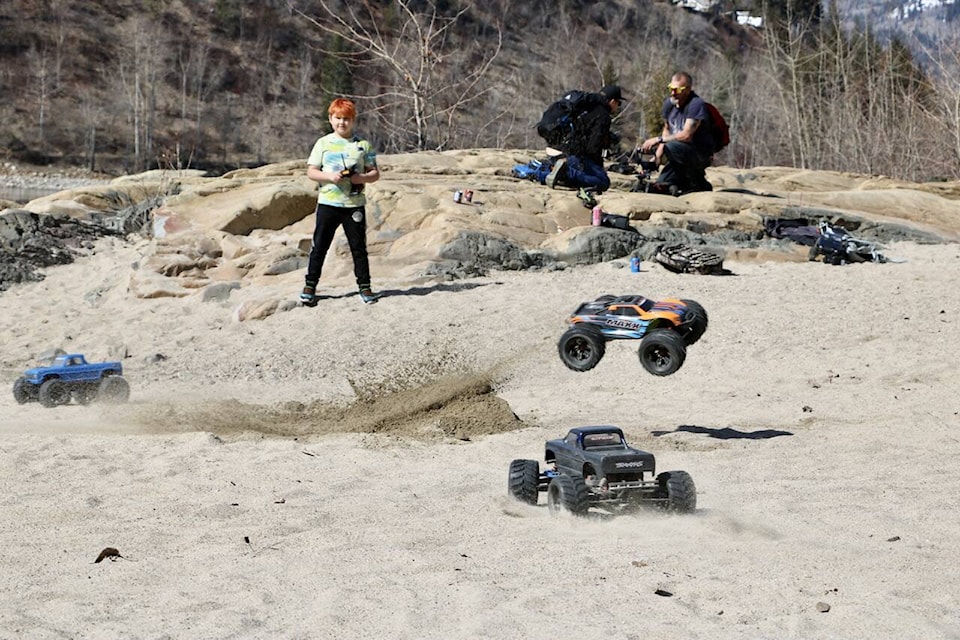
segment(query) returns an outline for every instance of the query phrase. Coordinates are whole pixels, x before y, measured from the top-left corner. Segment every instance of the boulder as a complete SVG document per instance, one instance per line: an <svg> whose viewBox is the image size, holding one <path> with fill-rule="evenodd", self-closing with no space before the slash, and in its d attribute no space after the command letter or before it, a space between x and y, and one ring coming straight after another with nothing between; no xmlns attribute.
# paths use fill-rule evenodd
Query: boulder
<svg viewBox="0 0 960 640"><path fill-rule="evenodd" d="M246 181L238 179L219 179L216 184L188 190L168 199L156 214L165 218L164 235L169 234L171 230L190 229L216 230L235 235L246 235L256 229L280 230L314 213L316 201L316 184L303 177L298 178Z"/></svg>

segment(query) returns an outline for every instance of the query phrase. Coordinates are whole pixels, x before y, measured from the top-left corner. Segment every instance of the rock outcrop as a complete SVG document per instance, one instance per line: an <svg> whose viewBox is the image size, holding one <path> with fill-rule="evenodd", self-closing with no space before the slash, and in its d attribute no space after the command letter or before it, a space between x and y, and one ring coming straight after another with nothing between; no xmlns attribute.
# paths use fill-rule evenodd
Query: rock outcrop
<svg viewBox="0 0 960 640"><path fill-rule="evenodd" d="M678 197L630 192L637 177L612 173L613 188L599 197L603 210L630 217L631 231L591 226L591 213L570 189L555 189L511 177L509 169L536 156L532 151L465 150L381 156L382 180L368 187L368 243L374 277L409 281L465 278L496 269L556 269L617 259L634 253L649 259L665 241L700 244L742 259L805 260L806 250L765 236L763 221L769 217L829 219L873 241L957 242L960 238L960 183L914 184L882 177L770 167L743 170L727 167L710 168L707 175L716 190ZM130 292L137 297L189 296L216 283L220 288L204 300L222 301L238 288L262 285L265 293L236 311L237 319L259 318L284 309L290 294L269 294L269 284L287 290L303 276L312 232L316 185L307 179L302 161L293 161L206 178L198 172L154 171L87 187L75 188L33 201L0 217L0 238L7 253L36 254L31 248L38 227L71 220L74 228L102 229L111 216L149 215L150 246L130 276ZM323 272L327 284L351 286L352 266L344 239L339 235ZM475 192L471 203L454 203L453 192L467 187ZM43 267L66 258L61 250L48 250ZM29 275L0 274L3 283L21 281Z"/></svg>

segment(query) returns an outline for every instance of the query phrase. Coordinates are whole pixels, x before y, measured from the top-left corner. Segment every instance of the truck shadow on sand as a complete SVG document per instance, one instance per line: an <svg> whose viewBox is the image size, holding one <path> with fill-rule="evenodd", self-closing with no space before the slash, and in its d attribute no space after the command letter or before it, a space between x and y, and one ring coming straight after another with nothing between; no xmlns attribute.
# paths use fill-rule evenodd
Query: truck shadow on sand
<svg viewBox="0 0 960 640"><path fill-rule="evenodd" d="M764 429L756 431L740 431L731 427L717 428L711 428L692 425L681 425L672 431L662 430L651 432L654 437L683 432L706 435L712 438L721 439L743 439L756 440L769 439L782 436L790 436L795 435L791 432L771 429Z"/></svg>

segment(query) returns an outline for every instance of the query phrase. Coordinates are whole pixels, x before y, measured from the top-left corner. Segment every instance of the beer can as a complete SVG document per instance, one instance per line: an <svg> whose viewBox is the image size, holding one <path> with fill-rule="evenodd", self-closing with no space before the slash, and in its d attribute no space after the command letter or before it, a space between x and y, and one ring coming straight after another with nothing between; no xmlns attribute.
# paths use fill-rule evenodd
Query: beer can
<svg viewBox="0 0 960 640"><path fill-rule="evenodd" d="M467 203L471 203L472 201L473 195L473 191L471 190L466 190L463 194L463 201Z"/></svg>
<svg viewBox="0 0 960 640"><path fill-rule="evenodd" d="M454 193L453 197L453 201L456 203L460 203L462 202L463 194L461 190L456 190Z"/></svg>
<svg viewBox="0 0 960 640"><path fill-rule="evenodd" d="M636 256L632 256L630 260L630 271L634 273L640 273L640 258Z"/></svg>

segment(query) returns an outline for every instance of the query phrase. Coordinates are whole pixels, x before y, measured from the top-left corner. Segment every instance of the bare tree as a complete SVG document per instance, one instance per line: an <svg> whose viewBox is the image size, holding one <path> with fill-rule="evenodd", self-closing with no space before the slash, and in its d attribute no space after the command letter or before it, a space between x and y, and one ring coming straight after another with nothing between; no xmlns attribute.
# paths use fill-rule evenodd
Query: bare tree
<svg viewBox="0 0 960 640"><path fill-rule="evenodd" d="M178 47L176 61L178 78L179 102L179 115L182 126L178 128L175 144L175 164L177 169L189 166L201 155L205 141L203 132L207 114L207 104L220 84L224 71L222 64L216 64L211 61L211 42L207 40L200 40ZM188 125L191 133L184 130Z"/></svg>
<svg viewBox="0 0 960 640"><path fill-rule="evenodd" d="M67 54L65 45L67 34L70 28L69 20L67 16L67 4L66 0L51 0L49 8L50 17L54 20L53 34L54 44L54 66L53 71L54 85L55 89L59 90L61 83L64 59Z"/></svg>
<svg viewBox="0 0 960 640"><path fill-rule="evenodd" d="M938 97L940 101L942 113L942 123L946 128L945 135L941 135L927 149L928 154L932 149L940 149L944 150L943 173L954 178L960 178L960 37L955 35L941 40L936 51L925 50L928 59L932 61L938 81Z"/></svg>
<svg viewBox="0 0 960 640"><path fill-rule="evenodd" d="M260 63L256 72L251 77L251 88L249 92L256 118L256 123L251 132L256 153L256 160L258 164L265 163L267 156L267 147L276 118L275 109L277 97L281 92L281 88L285 80L280 70L280 65L274 53L272 40L268 38L258 45Z"/></svg>
<svg viewBox="0 0 960 640"><path fill-rule="evenodd" d="M406 105L407 116L400 124L401 128L411 132L415 149L442 148L448 143L451 123L459 112L492 90L482 82L502 47L502 31L496 28L497 44L478 53L455 39L452 28L472 6L467 4L450 16L444 16L431 0L426 1L426 10L418 11L411 0L395 0L396 14L383 16L369 0L340 2L332 0L318 0L319 16L310 16L290 3L291 9L329 36L342 39L355 50L351 53L327 50L323 53L349 58L353 63L368 61L387 71L392 80L377 89L373 96L380 101L380 111L387 112L399 104Z"/></svg>
<svg viewBox="0 0 960 640"><path fill-rule="evenodd" d="M97 129L102 112L95 99L90 92L85 92L79 95L80 101L80 115L83 139L82 143L85 153L87 168L91 171L96 171Z"/></svg>
<svg viewBox="0 0 960 640"><path fill-rule="evenodd" d="M807 30L803 27L789 29L766 29L763 34L770 66L769 75L777 84L777 96L780 102L782 120L789 141L790 165L808 169L810 165L811 142L817 138L814 129L819 120L810 110L806 97L805 70L813 59L811 52L807 44Z"/></svg>
<svg viewBox="0 0 960 640"><path fill-rule="evenodd" d="M116 61L117 77L123 94L126 99L133 140L133 166L136 171L144 170L153 156L153 132L155 124L159 86L165 66L165 55L167 48L163 41L164 33L160 27L139 16L132 19L128 26L128 37L121 46Z"/></svg>
<svg viewBox="0 0 960 640"><path fill-rule="evenodd" d="M839 14L832 9L826 18L815 24L791 21L789 28L765 30L765 49L747 62L753 99L740 102L741 137L749 141L749 164L785 164L804 168L893 175L908 179L928 179L944 169L943 114L936 104L937 93L931 80L920 70L908 48L897 40L884 44L867 29L847 31Z"/></svg>
<svg viewBox="0 0 960 640"><path fill-rule="evenodd" d="M301 109L306 107L309 99L312 94L312 82L316 67L312 51L305 47L302 52L296 68L297 88L296 108Z"/></svg>
<svg viewBox="0 0 960 640"><path fill-rule="evenodd" d="M37 105L38 131L38 140L40 152L45 154L46 140L45 125L50 95L53 90L53 75L51 71L51 64L45 48L42 44L40 47L33 46L28 53L28 62L32 76L31 93L36 101Z"/></svg>

